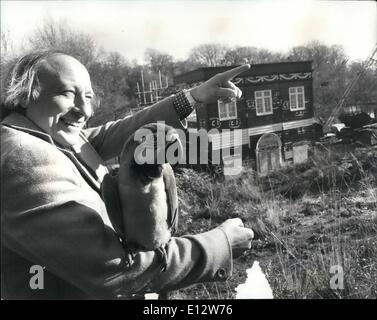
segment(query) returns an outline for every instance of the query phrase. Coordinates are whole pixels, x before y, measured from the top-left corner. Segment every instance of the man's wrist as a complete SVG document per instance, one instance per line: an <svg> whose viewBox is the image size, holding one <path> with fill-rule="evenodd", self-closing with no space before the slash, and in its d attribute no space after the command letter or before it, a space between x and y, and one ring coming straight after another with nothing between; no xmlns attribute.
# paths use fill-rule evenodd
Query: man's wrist
<svg viewBox="0 0 377 320"><path fill-rule="evenodd" d="M173 105L178 115L180 120L184 120L187 116L193 112L196 105L196 102L188 90L184 90L182 91L181 91L176 94L175 95L173 99Z"/></svg>
<svg viewBox="0 0 377 320"><path fill-rule="evenodd" d="M194 109L195 109L195 108L198 103L195 99L192 94L192 90L193 89L189 90L184 89L183 92L184 92L186 97L189 102L191 107Z"/></svg>

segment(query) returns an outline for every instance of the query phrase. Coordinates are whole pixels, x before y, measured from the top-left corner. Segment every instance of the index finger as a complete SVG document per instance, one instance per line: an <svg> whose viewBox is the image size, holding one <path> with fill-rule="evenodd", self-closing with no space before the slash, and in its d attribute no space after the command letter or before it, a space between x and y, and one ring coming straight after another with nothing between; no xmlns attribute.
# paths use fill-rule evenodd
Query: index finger
<svg viewBox="0 0 377 320"><path fill-rule="evenodd" d="M221 74L221 76L225 81L230 80L236 76L250 69L250 64L245 64L240 66L239 66L230 70L226 71Z"/></svg>

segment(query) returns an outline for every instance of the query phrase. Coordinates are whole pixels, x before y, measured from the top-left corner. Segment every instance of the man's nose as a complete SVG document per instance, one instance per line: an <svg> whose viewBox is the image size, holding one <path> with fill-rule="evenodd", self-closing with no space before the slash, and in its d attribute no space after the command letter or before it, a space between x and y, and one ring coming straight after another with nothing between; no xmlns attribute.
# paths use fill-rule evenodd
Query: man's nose
<svg viewBox="0 0 377 320"><path fill-rule="evenodd" d="M90 101L89 101L84 97L77 97L75 103L76 110L80 113L87 119L91 117L92 113L92 107Z"/></svg>

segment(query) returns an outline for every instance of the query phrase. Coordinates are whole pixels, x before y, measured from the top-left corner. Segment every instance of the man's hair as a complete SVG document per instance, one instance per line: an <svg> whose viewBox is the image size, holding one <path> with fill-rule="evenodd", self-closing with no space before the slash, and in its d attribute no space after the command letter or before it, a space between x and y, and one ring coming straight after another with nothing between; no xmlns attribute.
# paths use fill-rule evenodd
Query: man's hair
<svg viewBox="0 0 377 320"><path fill-rule="evenodd" d="M38 75L42 63L54 55L65 54L64 52L55 50L45 50L43 51L38 51L26 54L17 59L15 63L11 65L10 69L5 80L4 101L4 107L9 110L15 110L22 105L26 106L32 101L38 99L41 90Z"/></svg>

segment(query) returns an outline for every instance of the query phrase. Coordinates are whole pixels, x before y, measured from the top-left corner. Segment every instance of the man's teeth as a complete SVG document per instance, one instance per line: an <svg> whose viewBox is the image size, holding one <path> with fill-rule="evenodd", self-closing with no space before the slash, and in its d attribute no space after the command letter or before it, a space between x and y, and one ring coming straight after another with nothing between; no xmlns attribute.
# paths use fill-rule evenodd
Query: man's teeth
<svg viewBox="0 0 377 320"><path fill-rule="evenodd" d="M77 128L81 127L82 123L78 122L71 122L67 120L63 119L61 119L65 124L70 126L77 127Z"/></svg>

